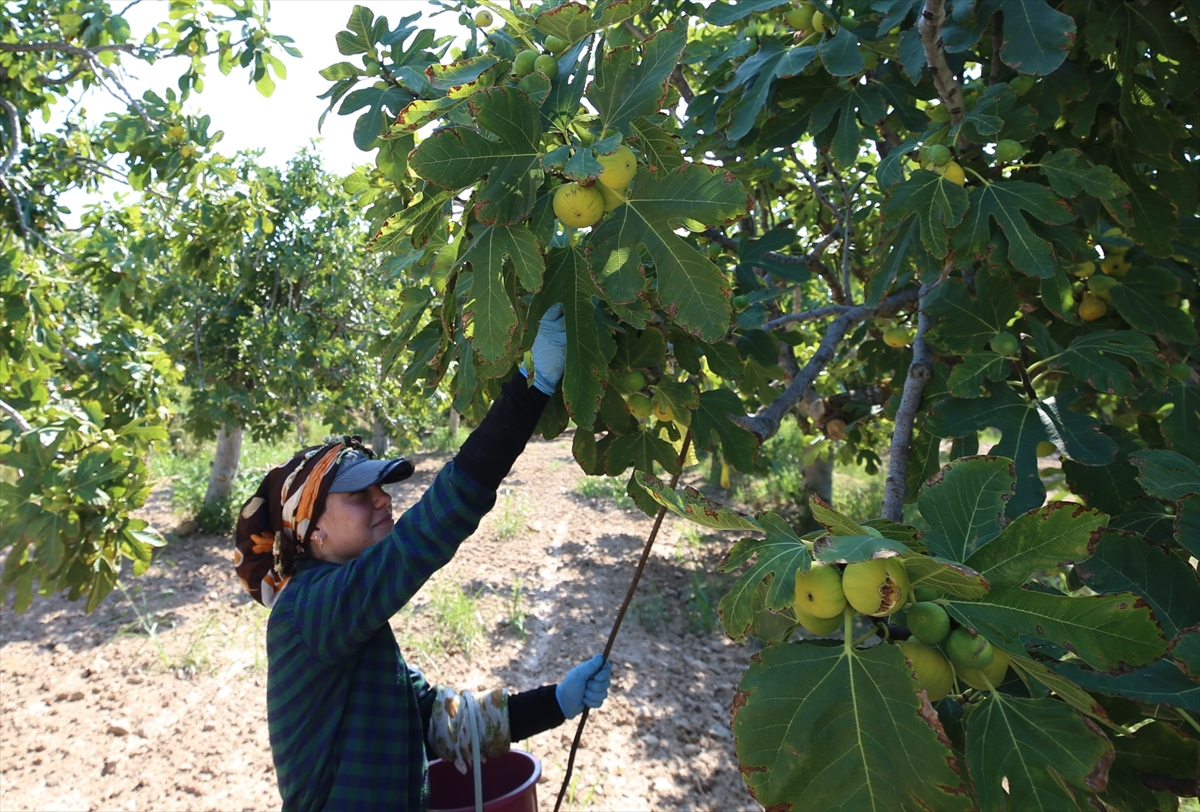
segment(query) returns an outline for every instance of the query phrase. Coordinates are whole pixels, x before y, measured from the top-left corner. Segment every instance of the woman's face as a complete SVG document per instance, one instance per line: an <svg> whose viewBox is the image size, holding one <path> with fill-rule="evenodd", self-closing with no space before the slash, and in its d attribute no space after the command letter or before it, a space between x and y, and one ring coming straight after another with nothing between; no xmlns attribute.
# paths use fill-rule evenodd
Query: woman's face
<svg viewBox="0 0 1200 812"><path fill-rule="evenodd" d="M366 549L385 538L391 532L394 522L392 516L392 499L380 486L374 485L362 491L347 493L332 493L327 495L324 509L316 523L309 546L314 557L334 563L345 563L356 558Z"/></svg>

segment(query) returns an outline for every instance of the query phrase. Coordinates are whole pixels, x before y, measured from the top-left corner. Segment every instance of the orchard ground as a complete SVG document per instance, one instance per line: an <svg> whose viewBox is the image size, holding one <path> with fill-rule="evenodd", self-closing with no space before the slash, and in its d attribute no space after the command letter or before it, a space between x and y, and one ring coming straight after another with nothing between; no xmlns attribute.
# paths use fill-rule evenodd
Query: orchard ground
<svg viewBox="0 0 1200 812"><path fill-rule="evenodd" d="M251 601L233 575L230 537L173 534L145 577L125 580L91 617L60 596L37 601L23 616L4 605L0 619L0 808L7 810L259 810L280 808L267 734L265 699L265 610ZM615 499L608 483L583 477L570 453L570 432L552 442L531 441L479 531L392 622L407 659L436 682L472 689L502 684L519 691L559 679L569 668L602 650L653 522L630 504ZM755 646L729 642L716 622L715 605L732 580L714 572L735 534L707 535L685 521L668 517L613 651L614 679L608 702L589 718L565 809L760 810L740 781L728 717L735 687ZM561 784L576 721L522 743L543 760L539 804L549 810ZM397 515L426 488L450 453L415 454L419 472L409 481L393 487ZM168 484L156 489L141 515L165 532L177 526ZM684 483L704 469L696 465L685 474Z"/></svg>

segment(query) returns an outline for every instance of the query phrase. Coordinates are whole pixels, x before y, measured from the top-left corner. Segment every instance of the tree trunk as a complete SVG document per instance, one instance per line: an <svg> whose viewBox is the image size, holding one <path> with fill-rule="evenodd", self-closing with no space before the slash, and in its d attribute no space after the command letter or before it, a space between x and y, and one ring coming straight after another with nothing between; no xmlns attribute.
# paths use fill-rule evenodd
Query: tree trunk
<svg viewBox="0 0 1200 812"><path fill-rule="evenodd" d="M387 426L377 414L372 421L372 436L371 447L377 457L381 458L385 455L388 445Z"/></svg>
<svg viewBox="0 0 1200 812"><path fill-rule="evenodd" d="M832 449L826 454L803 468L803 483L807 492L815 494L827 504L833 507L832 488L834 462Z"/></svg>
<svg viewBox="0 0 1200 812"><path fill-rule="evenodd" d="M460 417L459 413L451 406L449 417L448 428L450 440L454 440L457 435L459 427Z"/></svg>
<svg viewBox="0 0 1200 812"><path fill-rule="evenodd" d="M240 460L240 455L244 431L243 427L226 424L218 432L215 458L213 462L207 489L204 499L204 504L215 504L231 495Z"/></svg>

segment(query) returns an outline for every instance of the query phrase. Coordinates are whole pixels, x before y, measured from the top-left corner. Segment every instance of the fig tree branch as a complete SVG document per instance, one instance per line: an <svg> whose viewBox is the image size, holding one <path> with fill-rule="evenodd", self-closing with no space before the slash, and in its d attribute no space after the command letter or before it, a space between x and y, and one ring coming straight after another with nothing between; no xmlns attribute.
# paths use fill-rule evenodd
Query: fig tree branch
<svg viewBox="0 0 1200 812"><path fill-rule="evenodd" d="M837 316L856 309L849 305L830 305L821 308L797 313L783 315L766 323L763 328L768 332L781 328L789 324L800 323L817 320L831 316Z"/></svg>
<svg viewBox="0 0 1200 812"><path fill-rule="evenodd" d="M999 82L1003 66L1000 56L1003 33L1003 11L996 11L993 16L991 32L992 42L992 51L988 86L994 85Z"/></svg>
<svg viewBox="0 0 1200 812"><path fill-rule="evenodd" d="M907 490L907 462L915 417L921 403L923 391L932 374L932 357L924 336L933 321L924 309L924 304L930 291L936 286L937 282L921 286L919 295L917 332L913 344L913 357L894 422L894 429L890 447L889 465L881 516L892 521L900 523Z"/></svg>
<svg viewBox="0 0 1200 812"><path fill-rule="evenodd" d="M4 108L8 117L8 129L10 136L10 144L2 164L0 164L0 179L5 176L21 149L21 142L19 113L15 106L5 98L0 97L0 107Z"/></svg>
<svg viewBox="0 0 1200 812"><path fill-rule="evenodd" d="M837 347L851 327L869 318L889 315L918 303L918 288L910 288L895 294L874 305L860 305L844 311L831 323L814 354L787 387L782 395L754 416L726 415L729 419L737 425L754 433L763 442L778 432L784 415L799 402L820 373L834 357Z"/></svg>
<svg viewBox="0 0 1200 812"><path fill-rule="evenodd" d="M918 24L918 32L933 79L936 90L950 113L952 123L956 125L962 121L965 112L961 87L958 81L947 62L942 35L942 29L946 19L945 8L945 0L925 0Z"/></svg>
<svg viewBox="0 0 1200 812"><path fill-rule="evenodd" d="M5 401L0 400L0 410L7 414L14 423L20 428L22 432L27 432L32 431L32 425L23 417L19 411Z"/></svg>

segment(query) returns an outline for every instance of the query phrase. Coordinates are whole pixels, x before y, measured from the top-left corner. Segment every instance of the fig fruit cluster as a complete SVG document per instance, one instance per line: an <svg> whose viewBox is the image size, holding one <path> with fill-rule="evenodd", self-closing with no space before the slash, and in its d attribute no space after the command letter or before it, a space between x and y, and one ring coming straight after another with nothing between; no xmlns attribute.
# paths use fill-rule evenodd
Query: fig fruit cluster
<svg viewBox="0 0 1200 812"><path fill-rule="evenodd" d="M555 190L552 202L554 213L565 225L575 228L585 228L597 224L604 214L613 210L626 201L630 185L637 171L637 157L628 146L622 145L612 153L596 156L602 167L595 184L586 187L576 182L564 183Z"/></svg>
<svg viewBox="0 0 1200 812"><path fill-rule="evenodd" d="M912 589L902 560L893 556L843 565L815 563L805 572L796 574L793 609L798 623L810 633L820 636L828 635L841 628L848 612L883 618L907 607L906 622L913 637L897 644L911 663L913 671L931 701L938 701L950 693L957 680L973 688L987 691L1003 682L1010 661L1009 657L984 637L973 630L955 623L940 602L942 595L929 588Z"/></svg>
<svg viewBox="0 0 1200 812"><path fill-rule="evenodd" d="M948 613L937 601L940 596L934 593L914 596L933 600L917 600L907 611L907 623L913 638L897 644L909 660L918 681L933 703L946 696L953 688L955 678L973 688L988 691L1003 682L1011 659L983 636L964 626L955 626Z"/></svg>

